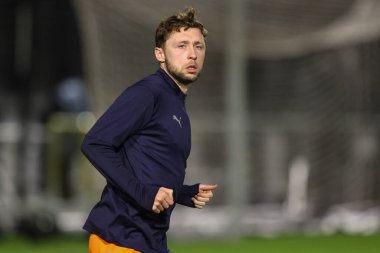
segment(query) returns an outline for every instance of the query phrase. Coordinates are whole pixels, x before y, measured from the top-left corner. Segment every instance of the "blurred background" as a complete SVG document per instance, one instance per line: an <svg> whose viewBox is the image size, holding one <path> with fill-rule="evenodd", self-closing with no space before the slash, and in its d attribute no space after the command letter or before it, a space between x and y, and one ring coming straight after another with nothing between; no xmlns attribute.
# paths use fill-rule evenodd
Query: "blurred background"
<svg viewBox="0 0 380 253"><path fill-rule="evenodd" d="M122 90L159 68L154 56L154 33L159 21L190 5L196 8L197 15L209 31L205 67L201 79L192 85L187 100L187 108L192 121L192 151L188 164L186 183L218 183L219 187L211 204L202 211L176 206L169 236L182 238L215 237L232 238L250 235L270 237L286 234L333 234L339 232L350 234L370 235L379 232L380 223L380 2L376 0L238 0L233 1L199 0L130 1L126 0L0 0L0 234L19 233L34 237L55 233L84 233L81 228L90 210L99 198L105 181L80 153L79 146L84 135L96 120Z"/></svg>

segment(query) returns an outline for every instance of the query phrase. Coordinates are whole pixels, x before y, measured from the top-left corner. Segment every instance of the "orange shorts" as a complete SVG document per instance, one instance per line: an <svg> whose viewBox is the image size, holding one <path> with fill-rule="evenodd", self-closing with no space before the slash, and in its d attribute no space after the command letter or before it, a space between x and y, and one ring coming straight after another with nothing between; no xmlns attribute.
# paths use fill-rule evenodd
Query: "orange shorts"
<svg viewBox="0 0 380 253"><path fill-rule="evenodd" d="M113 243L110 243L104 240L98 236L94 234L91 234L89 240L89 253L141 253L140 251L136 251L136 250L119 246Z"/></svg>

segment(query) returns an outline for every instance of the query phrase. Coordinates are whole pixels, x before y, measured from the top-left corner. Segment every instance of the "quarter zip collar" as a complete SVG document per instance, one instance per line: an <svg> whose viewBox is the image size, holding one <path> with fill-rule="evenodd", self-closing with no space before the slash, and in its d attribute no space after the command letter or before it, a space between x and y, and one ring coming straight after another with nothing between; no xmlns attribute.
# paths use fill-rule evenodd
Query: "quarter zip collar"
<svg viewBox="0 0 380 253"><path fill-rule="evenodd" d="M162 68L159 68L156 73L157 73L164 79L166 84L168 84L169 87L171 91L183 100L185 100L186 96L186 94L182 92L178 85L175 82Z"/></svg>

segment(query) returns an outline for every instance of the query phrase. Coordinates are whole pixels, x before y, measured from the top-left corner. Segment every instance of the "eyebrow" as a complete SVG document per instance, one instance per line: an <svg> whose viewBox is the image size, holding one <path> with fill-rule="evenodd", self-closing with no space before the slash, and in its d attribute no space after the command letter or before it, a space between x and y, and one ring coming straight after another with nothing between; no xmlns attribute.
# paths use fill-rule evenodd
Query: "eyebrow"
<svg viewBox="0 0 380 253"><path fill-rule="evenodd" d="M183 40L176 43L178 44L182 43L187 44L191 44L191 42L187 40ZM192 44L206 44L200 41L196 41Z"/></svg>

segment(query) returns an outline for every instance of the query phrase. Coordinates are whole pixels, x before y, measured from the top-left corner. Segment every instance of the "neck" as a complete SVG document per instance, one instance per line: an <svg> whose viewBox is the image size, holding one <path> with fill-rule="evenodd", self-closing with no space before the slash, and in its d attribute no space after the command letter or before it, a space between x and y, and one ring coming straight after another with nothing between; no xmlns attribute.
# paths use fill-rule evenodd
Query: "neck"
<svg viewBox="0 0 380 253"><path fill-rule="evenodd" d="M177 80L167 71L166 67L161 65L161 67L171 78L177 85L184 94L187 94L189 87L189 85L186 85L181 83Z"/></svg>
<svg viewBox="0 0 380 253"><path fill-rule="evenodd" d="M187 94L189 88L188 85L181 84L176 81L177 80L173 79L176 83L180 89L184 94Z"/></svg>

